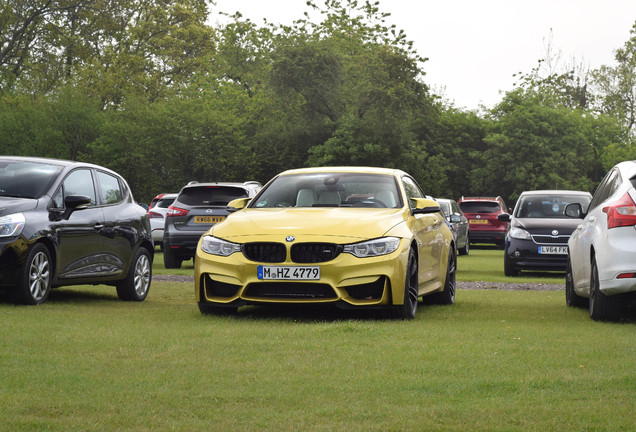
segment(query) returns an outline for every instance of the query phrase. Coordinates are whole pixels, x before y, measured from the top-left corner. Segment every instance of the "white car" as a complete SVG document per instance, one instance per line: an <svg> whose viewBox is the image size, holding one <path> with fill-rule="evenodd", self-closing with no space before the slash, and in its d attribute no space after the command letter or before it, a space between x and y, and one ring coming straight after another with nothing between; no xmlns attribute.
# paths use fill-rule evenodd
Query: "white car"
<svg viewBox="0 0 636 432"><path fill-rule="evenodd" d="M177 193L165 193L156 196L152 201L151 206L148 211L148 214L152 231L152 237L155 245L162 247L163 241L163 237L165 226L165 219L168 208L174 201L178 195Z"/></svg>
<svg viewBox="0 0 636 432"><path fill-rule="evenodd" d="M578 307L589 307L589 313L592 320L609 321L619 321L622 307L629 304L636 294L636 161L621 162L611 169L599 185L585 215L579 203L566 206L566 214L571 217L584 217L583 221L572 234L568 243L568 260L566 272L566 305Z"/></svg>

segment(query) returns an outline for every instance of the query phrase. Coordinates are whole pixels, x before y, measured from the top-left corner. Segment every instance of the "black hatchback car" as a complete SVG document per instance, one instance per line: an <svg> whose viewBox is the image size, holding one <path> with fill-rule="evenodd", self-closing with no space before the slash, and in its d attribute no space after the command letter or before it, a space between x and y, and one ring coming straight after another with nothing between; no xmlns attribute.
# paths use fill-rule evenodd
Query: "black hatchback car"
<svg viewBox="0 0 636 432"><path fill-rule="evenodd" d="M134 202L131 192L125 180L113 171L91 164L53 159L0 156L0 285L17 304L38 304L46 301L51 288L68 285L95 284L115 285L119 299L141 301L146 298L150 286L152 273L151 265L154 251L148 217L144 209Z"/></svg>
<svg viewBox="0 0 636 432"><path fill-rule="evenodd" d="M590 192L561 190L539 190L537 191L526 191L521 194L516 204L512 217L505 213L498 216L499 220L510 222L505 241L504 270L505 276L517 276L520 270L547 271L565 271L567 262L567 245L571 234L582 221L582 219L574 219L565 215L564 211L567 204L578 203L586 212L591 199Z"/></svg>
<svg viewBox="0 0 636 432"><path fill-rule="evenodd" d="M263 186L257 181L249 181L242 183L205 183L191 182L182 188L174 202L167 210L163 240L164 256L164 267L169 268L181 268L182 261L192 259L195 255L197 245L200 238L210 227L224 220L228 215L227 204L234 199L254 197Z"/></svg>

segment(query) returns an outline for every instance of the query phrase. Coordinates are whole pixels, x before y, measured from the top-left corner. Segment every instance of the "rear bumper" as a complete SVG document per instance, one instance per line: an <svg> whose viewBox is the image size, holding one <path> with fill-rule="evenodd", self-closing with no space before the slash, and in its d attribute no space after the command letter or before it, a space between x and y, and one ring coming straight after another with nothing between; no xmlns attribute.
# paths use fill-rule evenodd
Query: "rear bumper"
<svg viewBox="0 0 636 432"><path fill-rule="evenodd" d="M503 244L507 230L497 231L481 230L477 230L471 227L470 234L470 243L488 243Z"/></svg>
<svg viewBox="0 0 636 432"><path fill-rule="evenodd" d="M166 230L162 239L164 251L169 250L172 255L185 259L190 259L196 255L196 250L199 240L204 233L205 232L178 232L176 235L170 231Z"/></svg>

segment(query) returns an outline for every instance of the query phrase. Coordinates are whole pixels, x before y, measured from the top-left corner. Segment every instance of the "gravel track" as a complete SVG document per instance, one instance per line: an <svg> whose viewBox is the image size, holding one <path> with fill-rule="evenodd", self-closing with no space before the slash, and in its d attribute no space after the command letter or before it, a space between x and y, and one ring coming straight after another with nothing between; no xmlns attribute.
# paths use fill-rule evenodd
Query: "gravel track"
<svg viewBox="0 0 636 432"><path fill-rule="evenodd" d="M457 289L475 290L484 289L518 291L558 291L564 289L564 284L521 283L480 282L467 282L461 281L457 283ZM153 280L161 282L193 282L193 276L181 275L153 275Z"/></svg>

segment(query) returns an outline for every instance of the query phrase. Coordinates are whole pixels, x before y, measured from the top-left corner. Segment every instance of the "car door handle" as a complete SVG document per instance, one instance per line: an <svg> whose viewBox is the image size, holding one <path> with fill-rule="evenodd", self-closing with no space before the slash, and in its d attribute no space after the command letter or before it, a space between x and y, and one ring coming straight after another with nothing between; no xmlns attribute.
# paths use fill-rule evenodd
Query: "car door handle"
<svg viewBox="0 0 636 432"><path fill-rule="evenodd" d="M592 216L593 217L591 217L587 220L590 222L595 222L596 218Z"/></svg>

